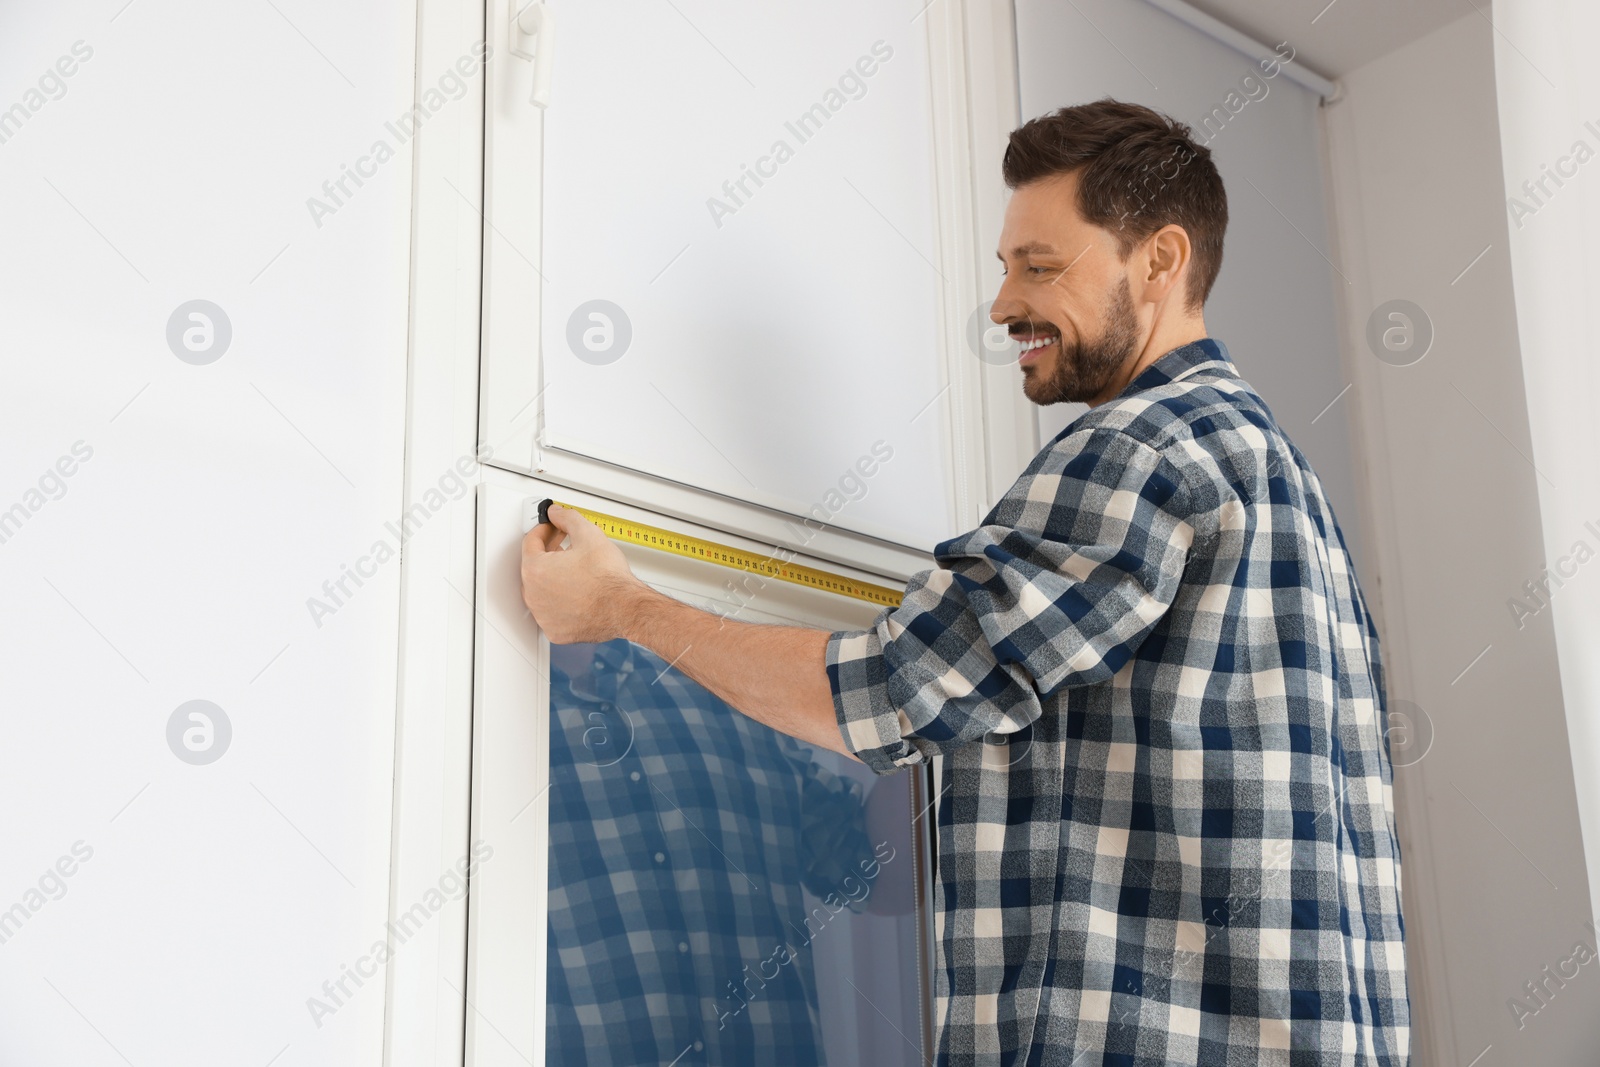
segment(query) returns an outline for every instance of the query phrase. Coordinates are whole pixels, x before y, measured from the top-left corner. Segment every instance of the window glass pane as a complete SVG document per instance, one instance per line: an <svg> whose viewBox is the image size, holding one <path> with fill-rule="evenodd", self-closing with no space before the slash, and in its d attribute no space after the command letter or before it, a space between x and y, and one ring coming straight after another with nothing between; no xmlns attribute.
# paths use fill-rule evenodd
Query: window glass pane
<svg viewBox="0 0 1600 1067"><path fill-rule="evenodd" d="M922 0L888 3L830 0L801 5L755 5L739 0L557 2L555 81L543 132L543 228L540 240L545 439L553 446L925 549L949 535L952 520L937 329L939 276L933 179L932 97ZM856 467L873 470L866 493Z"/></svg>
<svg viewBox="0 0 1600 1067"><path fill-rule="evenodd" d="M793 740L742 715L646 649L620 640L603 644L552 646L547 1064L568 1065L914 1065L923 1062L910 774L879 779L853 761Z"/></svg>

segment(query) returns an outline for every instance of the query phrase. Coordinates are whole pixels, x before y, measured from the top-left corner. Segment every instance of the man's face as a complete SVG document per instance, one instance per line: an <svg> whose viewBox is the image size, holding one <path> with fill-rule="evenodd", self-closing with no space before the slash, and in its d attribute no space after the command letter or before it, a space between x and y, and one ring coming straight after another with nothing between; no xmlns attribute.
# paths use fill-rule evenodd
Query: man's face
<svg viewBox="0 0 1600 1067"><path fill-rule="evenodd" d="M1076 172L1026 184L1016 189L1007 207L998 253L1007 273L990 315L996 323L1005 324L1023 348L1019 363L1024 375L1024 393L1031 401L1043 405L1066 401L1096 404L1111 399L1124 383L1119 372L1138 356L1144 330L1134 305L1125 263L1119 258L1114 234L1082 220L1076 206Z"/></svg>

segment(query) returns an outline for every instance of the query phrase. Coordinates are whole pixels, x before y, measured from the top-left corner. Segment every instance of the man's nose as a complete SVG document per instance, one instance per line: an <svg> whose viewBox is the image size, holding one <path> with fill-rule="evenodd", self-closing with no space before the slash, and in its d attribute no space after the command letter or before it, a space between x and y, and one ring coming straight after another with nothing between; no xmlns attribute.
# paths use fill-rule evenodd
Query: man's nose
<svg viewBox="0 0 1600 1067"><path fill-rule="evenodd" d="M1026 304L1014 295L1014 280L1008 275L1002 278L1002 282L991 307L990 316L994 322L999 323L1026 320L1028 311Z"/></svg>

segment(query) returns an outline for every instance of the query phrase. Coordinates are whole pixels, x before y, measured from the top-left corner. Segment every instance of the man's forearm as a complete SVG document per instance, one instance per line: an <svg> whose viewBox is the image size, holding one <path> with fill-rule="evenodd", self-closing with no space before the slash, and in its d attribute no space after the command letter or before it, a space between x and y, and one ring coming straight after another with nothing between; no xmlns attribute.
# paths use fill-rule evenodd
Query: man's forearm
<svg viewBox="0 0 1600 1067"><path fill-rule="evenodd" d="M839 731L825 664L826 631L795 627L750 623L727 619L677 601L641 583L630 583L620 607L622 636L651 650L741 712L788 735L851 756Z"/></svg>

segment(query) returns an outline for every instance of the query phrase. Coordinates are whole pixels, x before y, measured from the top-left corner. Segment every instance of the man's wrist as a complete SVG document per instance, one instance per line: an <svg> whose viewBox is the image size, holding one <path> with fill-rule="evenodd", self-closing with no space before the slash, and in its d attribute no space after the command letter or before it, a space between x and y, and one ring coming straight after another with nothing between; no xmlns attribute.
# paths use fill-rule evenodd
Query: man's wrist
<svg viewBox="0 0 1600 1067"><path fill-rule="evenodd" d="M648 646L647 638L652 618L657 615L663 601L669 604L674 603L671 599L637 578L630 578L621 585L616 596L616 627L618 635L636 644Z"/></svg>

